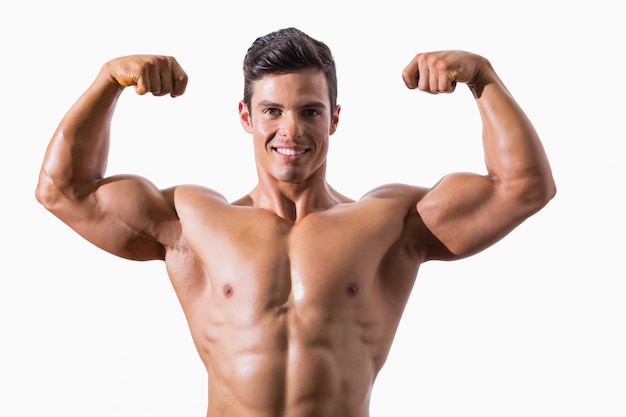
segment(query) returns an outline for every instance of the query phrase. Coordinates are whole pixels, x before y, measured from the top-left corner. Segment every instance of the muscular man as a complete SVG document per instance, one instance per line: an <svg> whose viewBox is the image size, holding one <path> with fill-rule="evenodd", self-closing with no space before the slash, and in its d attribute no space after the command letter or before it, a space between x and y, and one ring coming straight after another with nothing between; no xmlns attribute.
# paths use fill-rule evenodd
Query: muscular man
<svg viewBox="0 0 626 417"><path fill-rule="evenodd" d="M43 205L89 241L114 255L137 260L163 260L187 319L193 339L208 374L208 416L366 417L374 381L385 360L421 263L431 260L452 260L475 254L496 242L548 202L556 192L547 158L534 128L486 59L468 52L450 51L417 54L401 74L408 88L434 93L453 92L458 82L468 85L482 117L486 174L450 174L430 188L394 184L381 186L355 201L335 191L324 179L329 138L336 130L340 115L335 66L328 46L291 27L256 39L244 59L245 94L238 108L243 129L252 135L258 178L257 186L241 199L231 203L214 190L199 186L179 186L161 191L145 178L127 175L105 176L111 121L117 101L125 87L133 86L138 94L181 96L185 90L188 77L174 58L163 56L127 56L105 63L97 77L62 120L51 141L45 157L36 194Z"/></svg>

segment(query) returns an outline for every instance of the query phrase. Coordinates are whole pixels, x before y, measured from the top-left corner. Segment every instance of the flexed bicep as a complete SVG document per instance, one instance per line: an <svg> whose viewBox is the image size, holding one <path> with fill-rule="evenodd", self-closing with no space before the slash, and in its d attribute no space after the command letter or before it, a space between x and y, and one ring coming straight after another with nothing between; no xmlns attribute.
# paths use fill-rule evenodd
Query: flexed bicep
<svg viewBox="0 0 626 417"><path fill-rule="evenodd" d="M500 188L506 186L488 176L466 173L455 173L445 177L429 191L425 195L417 204L417 210L427 228L448 249L442 253L438 248L428 254L429 259L455 259L469 256L485 249L501 239L523 221L528 214L521 210L514 200L506 198L506 191Z"/></svg>
<svg viewBox="0 0 626 417"><path fill-rule="evenodd" d="M81 189L63 190L49 194L57 196L55 200L47 202L46 207L65 223L87 240L104 250L115 255L129 259L138 260L164 259L166 248L175 244L179 230L178 218L167 192L162 191L142 177L123 175L106 178L84 185Z"/></svg>

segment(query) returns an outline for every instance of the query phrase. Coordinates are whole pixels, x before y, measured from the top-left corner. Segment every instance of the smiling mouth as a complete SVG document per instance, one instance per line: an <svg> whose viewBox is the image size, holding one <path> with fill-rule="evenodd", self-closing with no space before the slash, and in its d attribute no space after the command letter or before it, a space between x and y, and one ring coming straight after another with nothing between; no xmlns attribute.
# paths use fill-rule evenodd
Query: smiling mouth
<svg viewBox="0 0 626 417"><path fill-rule="evenodd" d="M308 151L307 149L281 148L283 147L274 147L273 150L282 155L289 156L298 156L302 155Z"/></svg>

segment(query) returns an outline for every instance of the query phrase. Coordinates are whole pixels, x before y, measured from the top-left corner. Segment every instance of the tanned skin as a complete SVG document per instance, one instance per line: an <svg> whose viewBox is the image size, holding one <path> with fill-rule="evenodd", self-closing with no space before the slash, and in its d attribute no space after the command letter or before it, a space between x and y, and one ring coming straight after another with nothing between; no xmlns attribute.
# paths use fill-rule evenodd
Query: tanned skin
<svg viewBox="0 0 626 417"><path fill-rule="evenodd" d="M431 188L395 184L380 186L356 202L334 190L326 181L325 172L329 138L337 129L341 107L331 110L326 78L320 69L308 68L284 74L267 76L255 82L250 108L243 102L239 103L240 124L253 138L259 184L247 195L232 203L214 190L199 186L179 186L161 191L145 178L125 175L105 177L110 136L110 126L116 104L124 88L133 86L138 94L179 96L184 93L188 77L174 57L143 55L121 57L105 64L94 81L63 118L47 149L36 194L40 203L89 241L114 255L137 260L163 260L187 319L193 339L208 374L208 417L367 417L373 383L386 358L421 263L431 260L452 260L472 255L492 245L547 203L556 192L549 164L535 129L485 58L465 51L442 51L418 54L401 73L407 87L435 94L453 92L458 83L467 84L481 113L486 174L459 173L448 175Z"/></svg>

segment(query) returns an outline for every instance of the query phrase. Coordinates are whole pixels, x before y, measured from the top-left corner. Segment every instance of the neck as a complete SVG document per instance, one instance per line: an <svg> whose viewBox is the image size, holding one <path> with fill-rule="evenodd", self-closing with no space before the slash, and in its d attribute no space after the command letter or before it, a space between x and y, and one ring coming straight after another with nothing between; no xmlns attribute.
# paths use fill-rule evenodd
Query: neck
<svg viewBox="0 0 626 417"><path fill-rule="evenodd" d="M295 223L311 213L328 209L338 204L352 201L331 188L323 178L312 177L302 182L293 183L289 182L283 182L273 179L259 178L259 182L248 196L250 204L256 207L271 211L280 217Z"/></svg>

